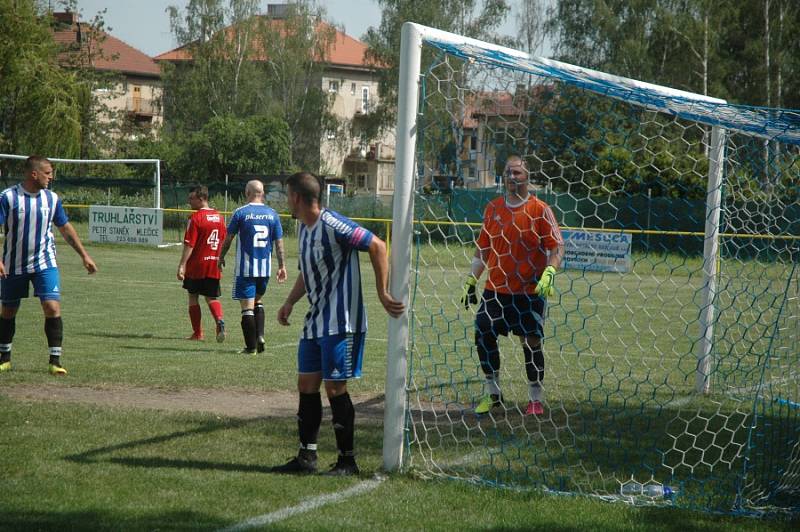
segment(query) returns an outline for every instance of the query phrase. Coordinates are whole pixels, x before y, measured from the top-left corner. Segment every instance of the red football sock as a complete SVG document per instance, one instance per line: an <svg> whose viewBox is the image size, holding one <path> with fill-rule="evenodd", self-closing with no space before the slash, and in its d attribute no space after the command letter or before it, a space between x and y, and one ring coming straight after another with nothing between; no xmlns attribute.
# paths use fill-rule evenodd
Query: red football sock
<svg viewBox="0 0 800 532"><path fill-rule="evenodd" d="M195 336L202 336L201 309L199 305L189 305L189 314L192 326L193 332Z"/></svg>
<svg viewBox="0 0 800 532"><path fill-rule="evenodd" d="M219 301L220 300L212 300L208 302L208 306L213 317L216 323L217 322L223 319L223 310Z"/></svg>

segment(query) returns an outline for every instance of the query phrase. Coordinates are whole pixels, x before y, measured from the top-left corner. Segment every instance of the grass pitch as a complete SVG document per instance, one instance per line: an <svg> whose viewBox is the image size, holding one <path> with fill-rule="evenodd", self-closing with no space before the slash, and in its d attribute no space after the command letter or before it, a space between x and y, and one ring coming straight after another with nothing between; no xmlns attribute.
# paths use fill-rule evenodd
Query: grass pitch
<svg viewBox="0 0 800 532"><path fill-rule="evenodd" d="M126 390L151 390L152 395L230 393L233 400L246 396L270 398L276 392L292 400L295 387L295 349L306 305L296 305L291 328L278 327L274 317L295 276L285 285L271 283L266 294L267 353L253 358L234 354L241 345L238 303L230 300L230 277L223 279L223 302L229 334L226 343L184 341L190 331L185 294L175 276L180 248L154 249L99 245L87 246L101 272L87 277L74 253L59 243L65 329L64 360L70 376L56 381L46 373L47 355L41 312L36 299L25 300L18 316L11 373L0 375L0 529L7 530L141 530L222 529L260 517L257 528L295 530L321 529L432 530L472 529L629 530L791 530L792 523L716 516L674 509L637 508L580 497L545 496L539 493L487 488L460 483L419 480L415 474L393 475L370 484L381 463L382 423L357 415L356 443L363 474L361 478L288 477L269 474L267 468L291 456L297 447L294 416L265 402L262 414L230 414L112 400L114 396L131 397ZM365 256L362 267L370 323L363 379L352 382L352 393L364 397L379 395L383 388L387 320L374 293L371 269ZM327 412L320 432L321 466L335 460L335 446ZM109 400L86 404L76 401L46 399L51 390L54 398L89 390L96 397L108 392ZM287 239L288 264L294 264L295 242ZM14 393L22 389L42 389L34 398ZM207 332L213 327L207 309L203 308Z"/></svg>

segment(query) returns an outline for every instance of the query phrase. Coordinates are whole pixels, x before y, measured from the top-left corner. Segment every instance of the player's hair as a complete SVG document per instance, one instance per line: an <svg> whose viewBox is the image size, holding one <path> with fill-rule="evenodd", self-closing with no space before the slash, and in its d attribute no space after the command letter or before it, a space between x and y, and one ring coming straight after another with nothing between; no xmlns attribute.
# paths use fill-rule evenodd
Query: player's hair
<svg viewBox="0 0 800 532"><path fill-rule="evenodd" d="M518 160L526 171L530 171L529 170L528 166L525 160L521 155L514 153L508 155L505 165L508 165L509 162L512 161Z"/></svg>
<svg viewBox="0 0 800 532"><path fill-rule="evenodd" d="M209 197L208 190L207 186L201 185L193 185L189 190L190 194L194 193L197 198L207 201Z"/></svg>
<svg viewBox="0 0 800 532"><path fill-rule="evenodd" d="M319 178L310 172L297 172L289 177L286 182L287 186L290 187L293 192L297 193L305 204L310 206L315 202L319 203L322 189Z"/></svg>
<svg viewBox="0 0 800 532"><path fill-rule="evenodd" d="M24 170L26 174L28 174L35 170L39 170L44 164L50 164L52 168L52 163L47 158L37 155L30 155L25 161L24 166Z"/></svg>
<svg viewBox="0 0 800 532"><path fill-rule="evenodd" d="M263 183L259 180L251 180L246 183L245 192L246 196L257 194L264 194L264 188Z"/></svg>

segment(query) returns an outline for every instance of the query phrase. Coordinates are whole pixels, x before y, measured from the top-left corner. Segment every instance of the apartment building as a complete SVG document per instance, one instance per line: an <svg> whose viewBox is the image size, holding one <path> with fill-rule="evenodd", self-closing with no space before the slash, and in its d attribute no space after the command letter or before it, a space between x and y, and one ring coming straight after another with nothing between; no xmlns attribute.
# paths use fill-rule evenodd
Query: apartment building
<svg viewBox="0 0 800 532"><path fill-rule="evenodd" d="M122 114L132 124L143 127L160 126L162 122L161 101L162 89L160 67L151 57L106 32L96 30L89 25L78 20L78 14L70 12L53 13L54 23L54 39L61 49L59 59L63 64L90 67L101 72L107 72L112 75L109 85L96 90L96 94L112 113Z"/></svg>

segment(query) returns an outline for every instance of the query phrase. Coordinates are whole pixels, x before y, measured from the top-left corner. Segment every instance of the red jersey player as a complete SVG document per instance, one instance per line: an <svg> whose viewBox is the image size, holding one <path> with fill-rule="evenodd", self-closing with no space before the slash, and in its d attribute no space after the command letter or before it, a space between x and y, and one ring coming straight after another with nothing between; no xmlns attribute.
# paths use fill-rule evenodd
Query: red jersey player
<svg viewBox="0 0 800 532"><path fill-rule="evenodd" d="M216 324L216 338L219 343L225 340L225 327L222 308L218 298L221 296L220 281L219 256L222 242L226 235L226 226L220 213L208 206L208 189L204 186L196 186L190 189L188 201L194 212L190 218L184 235L183 250L176 277L183 282L183 286L189 293L189 312L193 333L188 339L201 341L203 337L199 296L204 296Z"/></svg>

